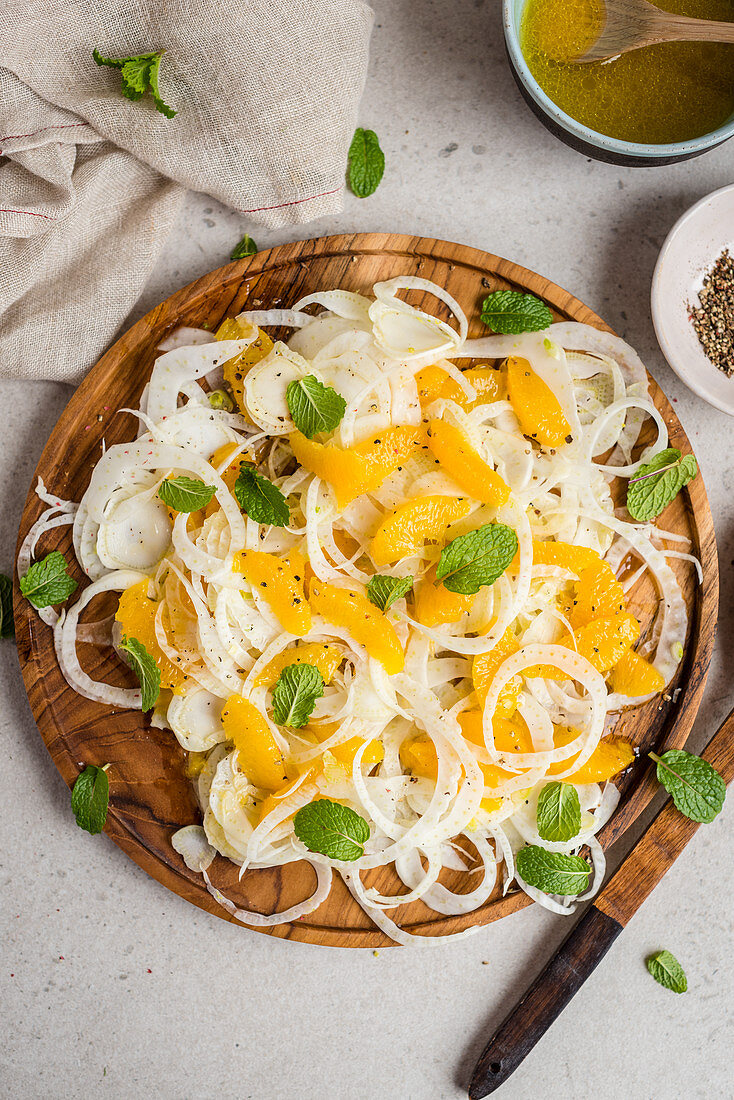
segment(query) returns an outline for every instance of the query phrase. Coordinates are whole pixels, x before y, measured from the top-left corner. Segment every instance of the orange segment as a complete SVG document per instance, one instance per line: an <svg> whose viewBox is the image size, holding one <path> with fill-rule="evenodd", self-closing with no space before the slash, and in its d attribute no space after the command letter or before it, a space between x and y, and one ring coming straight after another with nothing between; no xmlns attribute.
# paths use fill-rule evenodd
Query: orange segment
<svg viewBox="0 0 734 1100"><path fill-rule="evenodd" d="M351 448L342 448L332 443L323 444L307 438L298 431L291 433L288 438L292 449L299 464L330 484L336 492L338 509L342 509L354 499L360 495L377 489L387 477L405 463L422 444L422 431L419 427L405 426L396 426L385 429L382 433Z"/></svg>
<svg viewBox="0 0 734 1100"><path fill-rule="evenodd" d="M428 447L444 469L469 496L498 508L505 503L510 495L510 488L505 482L478 454L463 431L451 424L439 419L431 419L428 434Z"/></svg>
<svg viewBox="0 0 734 1100"><path fill-rule="evenodd" d="M264 717L251 702L238 694L230 696L222 712L222 723L228 739L233 741L238 753L239 766L254 786L273 791L281 787L288 779L283 755Z"/></svg>
<svg viewBox="0 0 734 1100"><path fill-rule="evenodd" d="M243 574L250 584L258 587L258 591L264 597L283 628L290 633L300 637L311 630L311 613L304 591L304 564L300 555L289 560L265 552L244 550L234 555L233 571Z"/></svg>
<svg viewBox="0 0 734 1100"><path fill-rule="evenodd" d="M425 626L432 627L459 621L463 616L470 614L476 596L458 594L450 591L443 585L436 582L435 566L432 566L421 581L418 587L415 602L415 618Z"/></svg>
<svg viewBox="0 0 734 1100"><path fill-rule="evenodd" d="M475 388L477 395L475 400L469 399L457 382L444 370L437 365L430 365L420 370L415 377L420 403L424 406L439 398L453 401L466 411L470 411L478 405L502 399L506 396L506 388L504 370L488 367L476 367L463 372L464 376Z"/></svg>
<svg viewBox="0 0 734 1100"><path fill-rule="evenodd" d="M630 648L626 652L612 669L610 682L612 690L620 694L633 697L646 695L659 692L665 687L665 679L651 663Z"/></svg>
<svg viewBox="0 0 734 1100"><path fill-rule="evenodd" d="M605 782L627 768L635 759L634 750L628 741L621 737L607 736L599 742L587 762L576 771L564 778L564 782L580 784ZM554 728L554 743L558 748L577 738L579 731L558 726ZM550 766L549 774L554 775L566 770L571 764L573 760L564 760Z"/></svg>
<svg viewBox="0 0 734 1100"><path fill-rule="evenodd" d="M448 526L467 515L471 509L471 504L464 498L434 495L417 498L403 505L389 514L380 526L372 542L371 555L377 567L397 561L421 549L427 541L440 539L445 533Z"/></svg>
<svg viewBox="0 0 734 1100"><path fill-rule="evenodd" d="M273 349L273 341L262 329L258 329L258 338L243 351L225 362L222 367L224 380L230 389L240 412L247 415L244 393L244 379L251 367L266 357ZM216 340L231 339L241 339L247 332L235 319L230 319L224 321L216 333Z"/></svg>
<svg viewBox="0 0 734 1100"><path fill-rule="evenodd" d="M577 649L600 672L605 672L617 664L627 650L637 641L640 631L639 622L628 612L622 612L613 616L596 619L576 632Z"/></svg>
<svg viewBox="0 0 734 1100"><path fill-rule="evenodd" d="M601 559L581 571L576 586L576 593L569 619L574 629L585 626L595 619L611 617L625 610L625 601L623 587L616 578L610 565Z"/></svg>
<svg viewBox="0 0 734 1100"><path fill-rule="evenodd" d="M258 675L255 682L256 686L271 686L275 684L284 668L292 664L306 663L315 666L320 671L325 683L330 683L343 658L343 654L339 646L326 643L312 643L305 645L288 648L275 656Z"/></svg>
<svg viewBox="0 0 734 1100"><path fill-rule="evenodd" d="M437 780L437 756L434 744L427 736L421 736L403 742L400 748L400 758L404 768L419 776L433 780Z"/></svg>
<svg viewBox="0 0 734 1100"><path fill-rule="evenodd" d="M315 767L313 766L307 770L305 781L299 775L293 780L274 793L267 796L260 805L258 816L258 824L271 812L278 807L297 789L302 790L304 785L311 777L315 775Z"/></svg>
<svg viewBox="0 0 734 1100"><path fill-rule="evenodd" d="M533 539L533 563L539 565L550 565L563 567L578 573L601 561L599 554L592 549L585 547L554 540L537 540Z"/></svg>
<svg viewBox="0 0 734 1100"><path fill-rule="evenodd" d="M518 651L519 647L510 627L508 628L491 651L475 656L472 667L472 676L474 688L483 708L491 683L498 669L505 659ZM511 678L502 690L498 699L497 710L501 712L513 712L516 708L522 686L522 677L518 674Z"/></svg>
<svg viewBox="0 0 734 1100"><path fill-rule="evenodd" d="M340 764L351 774L355 755L363 743L364 739L356 736L339 745L334 747L329 750ZM378 740L371 740L363 753L362 762L369 765L373 765L382 762L384 755L384 749L382 743Z"/></svg>
<svg viewBox="0 0 734 1100"><path fill-rule="evenodd" d="M391 622L368 598L363 592L338 587L313 578L310 583L309 598L313 612L326 620L347 629L356 641L365 647L370 656L380 661L388 673L392 675L401 672L404 666L404 656L401 644Z"/></svg>
<svg viewBox="0 0 734 1100"><path fill-rule="evenodd" d="M558 400L548 386L532 368L528 360L520 357L512 356L507 359L507 373L508 395L523 433L533 438L546 447L558 447L569 440L571 429Z"/></svg>
<svg viewBox="0 0 734 1100"><path fill-rule="evenodd" d="M181 686L186 678L182 670L170 661L160 648L156 639L155 622L159 602L148 597L149 579L144 579L127 589L121 594L115 618L121 627L122 637L137 639L155 660L161 673L161 688L173 690Z"/></svg>

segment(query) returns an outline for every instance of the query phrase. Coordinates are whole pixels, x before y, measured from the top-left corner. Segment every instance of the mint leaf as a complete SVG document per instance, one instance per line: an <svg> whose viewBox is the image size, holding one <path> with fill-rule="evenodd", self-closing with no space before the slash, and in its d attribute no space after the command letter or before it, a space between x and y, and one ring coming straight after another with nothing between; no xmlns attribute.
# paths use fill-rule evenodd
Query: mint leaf
<svg viewBox="0 0 734 1100"><path fill-rule="evenodd" d="M350 188L355 195L362 198L369 196L376 190L383 176L385 167L385 158L375 131L368 129L356 128L348 153L349 166L348 179Z"/></svg>
<svg viewBox="0 0 734 1100"><path fill-rule="evenodd" d="M481 313L481 321L495 332L503 334L516 334L546 329L553 321L552 313L548 306L534 295L517 291L505 290L491 293L484 300Z"/></svg>
<svg viewBox="0 0 734 1100"><path fill-rule="evenodd" d="M537 831L542 839L553 842L561 842L569 840L579 833L581 822L580 800L576 789L572 784L555 781L544 786L539 795L537 807Z"/></svg>
<svg viewBox="0 0 734 1100"><path fill-rule="evenodd" d="M668 448L656 454L649 463L640 465L628 484L627 501L627 508L631 516L641 522L653 521L675 497L682 488L696 476L697 466L695 457L690 454L683 457L677 448Z"/></svg>
<svg viewBox="0 0 734 1100"><path fill-rule="evenodd" d="M330 431L337 427L343 417L346 407L346 401L330 386L326 386L319 382L314 375L308 375L303 378L289 383L286 393L287 404L296 428L310 440L318 432Z"/></svg>
<svg viewBox="0 0 734 1100"><path fill-rule="evenodd" d="M74 784L71 797L71 807L79 827L94 835L100 833L104 827L107 815L109 796L109 782L105 769L90 765L80 774Z"/></svg>
<svg viewBox="0 0 734 1100"><path fill-rule="evenodd" d="M657 779L671 795L676 808L691 820L702 823L711 823L721 810L726 796L726 786L724 780L712 765L698 757L683 750L672 749L659 756L651 752L650 757L657 763Z"/></svg>
<svg viewBox="0 0 734 1100"><path fill-rule="evenodd" d="M201 480L181 476L179 477L165 479L159 488L158 495L167 506L179 512L190 513L205 507L209 504L217 489L213 486L207 485Z"/></svg>
<svg viewBox="0 0 734 1100"><path fill-rule="evenodd" d="M247 233L234 248L231 253L231 260L236 260L241 259L247 256L257 254L258 248L253 239Z"/></svg>
<svg viewBox="0 0 734 1100"><path fill-rule="evenodd" d="M6 638L14 636L14 619L12 595L12 582L10 578L4 574L0 574L0 638Z"/></svg>
<svg viewBox="0 0 734 1100"><path fill-rule="evenodd" d="M518 874L527 884L547 893L565 896L575 896L581 893L587 888L592 868L582 857L550 852L540 846L532 845L523 848L517 853L516 863Z"/></svg>
<svg viewBox="0 0 734 1100"><path fill-rule="evenodd" d="M369 839L370 829L367 821L350 808L327 799L318 799L301 808L294 817L294 830L296 835L310 851L321 853L332 859L344 862L356 860L364 854L364 843Z"/></svg>
<svg viewBox="0 0 734 1100"><path fill-rule="evenodd" d="M156 661L141 642L134 638L122 638L118 648L127 654L131 667L139 681L142 693L141 710L147 711L153 708L157 702L160 691L161 673Z"/></svg>
<svg viewBox="0 0 734 1100"><path fill-rule="evenodd" d="M367 595L371 602L384 612L398 599L405 596L412 588L414 580L413 576L398 578L386 575L374 575L367 584Z"/></svg>
<svg viewBox="0 0 734 1100"><path fill-rule="evenodd" d="M241 509L256 522L285 528L290 523L290 510L287 502L281 491L266 478L258 473L250 466L242 465L234 489L234 495Z"/></svg>
<svg viewBox="0 0 734 1100"><path fill-rule="evenodd" d="M646 963L648 971L659 984L679 994L687 991L687 978L681 965L669 950L662 950L647 958Z"/></svg>
<svg viewBox="0 0 734 1100"><path fill-rule="evenodd" d="M22 593L35 608L42 608L61 603L76 590L78 584L68 573L68 565L63 555L58 551L53 551L44 558L34 563L20 580L20 588Z"/></svg>
<svg viewBox="0 0 734 1100"><path fill-rule="evenodd" d="M132 101L139 101L149 90L156 109L171 120L177 112L165 104L161 98L158 83L161 60L165 50L145 54L119 58L104 57L95 47L93 51L93 58L98 65L114 68L120 71L122 83L121 89L124 96Z"/></svg>
<svg viewBox="0 0 734 1100"><path fill-rule="evenodd" d="M324 680L319 668L306 662L292 664L285 667L280 674L273 690L273 713L275 721L278 725L285 725L295 728L300 728L308 722L315 705L316 700L322 696L324 691Z"/></svg>
<svg viewBox="0 0 734 1100"><path fill-rule="evenodd" d="M489 523L467 534L459 536L453 540L443 549L436 571L436 577L449 591L465 595L475 595L483 585L491 585L504 573L516 554L518 546L517 536L514 530L505 524Z"/></svg>

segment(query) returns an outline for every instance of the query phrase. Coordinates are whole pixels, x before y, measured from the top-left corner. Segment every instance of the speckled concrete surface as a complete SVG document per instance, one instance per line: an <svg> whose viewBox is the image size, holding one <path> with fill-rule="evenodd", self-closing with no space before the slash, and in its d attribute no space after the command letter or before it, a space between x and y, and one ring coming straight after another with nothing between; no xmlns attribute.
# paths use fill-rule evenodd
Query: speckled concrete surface
<svg viewBox="0 0 734 1100"><path fill-rule="evenodd" d="M0 1097L135 1097L363 1100L458 1100L483 1039L567 930L563 921L538 910L526 911L448 948L351 953L275 941L207 917L148 878L104 837L91 838L73 826L68 795L33 724L11 644L0 646L3 834L2 867ZM657 169L622 169L590 162L556 142L525 109L504 62L498 0L401 4L378 0L371 72L360 120L379 132L389 162L383 185L369 201L347 198L343 215L305 226L302 237L349 230L390 230L438 236L482 247L541 271L588 302L637 347L673 401L694 445L708 486L721 551L722 611L715 662L694 734L699 744L722 719L732 700L734 479L731 445L734 422L690 394L665 366L656 346L649 316L649 282L659 246L672 223L696 198L732 180L733 144L687 164ZM508 1100L549 1093L604 1100L721 1099L732 1095L731 875L734 807L729 805L714 825L704 827L559 1021L500 1094ZM62 385L4 383L0 389L2 569L10 566L21 505L39 453L70 392ZM193 195L140 304L139 314L188 280L225 262L233 244L247 229L263 248L300 234L261 231L202 196ZM689 993L679 998L653 983L642 962L647 953L664 945L674 951L689 973Z"/></svg>

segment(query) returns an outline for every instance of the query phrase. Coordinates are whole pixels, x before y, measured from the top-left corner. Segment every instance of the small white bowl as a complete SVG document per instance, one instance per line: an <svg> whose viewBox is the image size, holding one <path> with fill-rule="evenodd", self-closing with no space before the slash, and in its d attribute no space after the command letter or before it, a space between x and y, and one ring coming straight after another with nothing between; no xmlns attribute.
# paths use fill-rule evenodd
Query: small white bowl
<svg viewBox="0 0 734 1100"><path fill-rule="evenodd" d="M728 377L706 357L690 318L690 306L698 306L698 294L705 276L725 248L734 256L734 184L730 184L706 196L690 208L674 225L663 244L653 275L651 297L652 319L659 344L670 366L692 391L715 407L734 416L734 376Z"/></svg>

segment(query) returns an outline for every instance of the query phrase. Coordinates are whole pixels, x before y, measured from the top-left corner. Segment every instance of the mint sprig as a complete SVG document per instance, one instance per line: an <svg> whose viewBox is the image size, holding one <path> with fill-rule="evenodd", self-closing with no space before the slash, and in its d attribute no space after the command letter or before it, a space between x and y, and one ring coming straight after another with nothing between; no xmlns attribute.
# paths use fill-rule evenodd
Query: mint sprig
<svg viewBox="0 0 734 1100"><path fill-rule="evenodd" d="M156 109L170 120L176 115L176 111L164 103L160 95L159 84L159 74L162 57L166 51L162 50L151 53L119 58L104 57L95 47L93 51L93 58L98 65L118 69L121 75L123 95L132 101L139 101L146 93L150 92Z"/></svg>
<svg viewBox="0 0 734 1100"><path fill-rule="evenodd" d="M294 831L299 840L311 851L320 853L332 859L344 862L350 862L360 858L364 853L364 845L371 835L368 822L349 807L340 804L327 799L318 799L301 808L294 817Z"/></svg>
<svg viewBox="0 0 734 1100"><path fill-rule="evenodd" d="M108 811L109 793L109 783L105 768L88 765L75 781L71 797L71 806L78 826L93 835L100 833L104 827Z"/></svg>
<svg viewBox="0 0 734 1100"><path fill-rule="evenodd" d="M515 334L544 330L551 324L553 319L552 312L546 304L532 294L509 290L492 292L484 300L481 313L481 321L496 333L505 334Z"/></svg>
<svg viewBox="0 0 734 1100"><path fill-rule="evenodd" d="M518 874L529 885L546 893L564 896L575 896L581 893L587 888L592 868L584 859L579 856L552 853L537 845L531 845L521 849L517 854L516 863Z"/></svg>
<svg viewBox="0 0 734 1100"><path fill-rule="evenodd" d="M677 809L690 819L700 823L711 823L722 809L726 794L726 786L722 777L710 763L684 750L672 749L659 756L652 752L648 754L657 765L657 779L670 794Z"/></svg>
<svg viewBox="0 0 734 1100"><path fill-rule="evenodd" d="M258 523L281 527L287 527L290 521L290 510L286 499L278 487L254 470L251 466L242 465L234 489L234 495L242 511Z"/></svg>
<svg viewBox="0 0 734 1100"><path fill-rule="evenodd" d="M167 506L179 512L190 513L205 507L209 504L216 491L215 486L207 485L201 480L182 476L165 479L159 488L158 495Z"/></svg>
<svg viewBox="0 0 734 1100"><path fill-rule="evenodd" d="M640 466L628 483L627 502L627 509L634 519L643 522L654 520L677 495L679 491L695 477L698 469L695 457L691 454L683 456L678 448L667 448L654 456L649 463Z"/></svg>
<svg viewBox="0 0 734 1100"><path fill-rule="evenodd" d="M231 253L231 260L238 260L257 253L258 247L252 238L247 233L234 248Z"/></svg>
<svg viewBox="0 0 734 1100"><path fill-rule="evenodd" d="M669 950L661 950L646 959L647 970L659 984L679 994L687 991L687 978L682 966Z"/></svg>
<svg viewBox="0 0 734 1100"><path fill-rule="evenodd" d="M289 383L286 393L286 400L292 418L297 429L310 440L317 433L330 431L337 427L343 417L346 407L345 399L332 387L324 385L313 375L309 375Z"/></svg>
<svg viewBox="0 0 734 1100"><path fill-rule="evenodd" d="M360 127L356 129L348 152L348 177L350 189L357 197L364 198L374 193L382 179L385 167L385 158L377 137L374 131Z"/></svg>
<svg viewBox="0 0 734 1100"><path fill-rule="evenodd" d="M384 612L397 600L405 596L412 588L414 580L413 575L401 578L378 574L372 577L367 584L367 595L371 602Z"/></svg>
<svg viewBox="0 0 734 1100"><path fill-rule="evenodd" d="M14 633L14 618L12 596L12 582L10 578L4 574L0 574L0 638L5 638L12 637Z"/></svg>
<svg viewBox="0 0 734 1100"><path fill-rule="evenodd" d="M118 648L127 654L131 668L139 680L142 695L141 706L142 711L148 711L154 707L160 694L161 678L161 673L156 661L141 642L134 638L122 638Z"/></svg>
<svg viewBox="0 0 734 1100"><path fill-rule="evenodd" d="M570 840L579 833L581 822L580 800L576 789L572 784L555 781L545 785L539 795L537 806L537 832L542 839L552 842L562 842Z"/></svg>
<svg viewBox="0 0 734 1100"><path fill-rule="evenodd" d="M304 726L308 721L313 711L317 699L324 695L324 680L319 668L306 662L292 664L285 667L280 674L273 690L273 715L277 724L297 728Z"/></svg>
<svg viewBox="0 0 734 1100"><path fill-rule="evenodd" d="M77 589L78 583L68 573L68 567L65 557L58 551L53 551L42 559L31 565L26 574L20 578L20 588L23 595L38 609L62 603Z"/></svg>
<svg viewBox="0 0 734 1100"><path fill-rule="evenodd" d="M453 540L443 549L436 571L436 577L449 591L465 595L475 595L483 585L492 585L505 571L515 556L518 546L517 535L511 527L498 523L489 523L467 534L459 536Z"/></svg>

